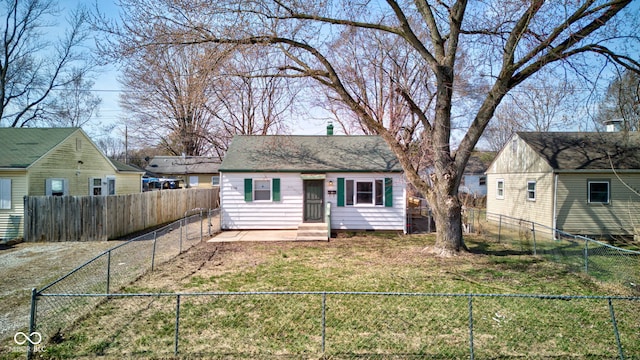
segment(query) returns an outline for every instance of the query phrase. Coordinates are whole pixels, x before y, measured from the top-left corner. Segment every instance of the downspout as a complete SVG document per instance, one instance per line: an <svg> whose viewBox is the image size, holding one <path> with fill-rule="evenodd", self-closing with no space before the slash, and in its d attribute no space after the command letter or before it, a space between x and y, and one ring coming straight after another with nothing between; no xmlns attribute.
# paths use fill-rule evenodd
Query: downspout
<svg viewBox="0 0 640 360"><path fill-rule="evenodd" d="M553 203L552 224L553 240L557 240L556 234L557 218L557 200L558 178L558 174L554 172L554 176L553 197Z"/></svg>
<svg viewBox="0 0 640 360"><path fill-rule="evenodd" d="M218 210L219 217L218 215L219 221L219 227L220 231L224 230L222 226L223 224L223 180L222 182L223 176L223 172L219 170L219 178L218 197L219 201L218 206L219 212Z"/></svg>

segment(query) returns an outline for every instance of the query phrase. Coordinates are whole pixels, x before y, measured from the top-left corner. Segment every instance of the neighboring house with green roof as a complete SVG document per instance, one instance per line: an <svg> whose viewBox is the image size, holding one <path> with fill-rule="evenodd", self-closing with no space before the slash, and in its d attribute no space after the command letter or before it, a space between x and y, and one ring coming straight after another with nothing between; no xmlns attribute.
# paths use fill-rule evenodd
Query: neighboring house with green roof
<svg viewBox="0 0 640 360"><path fill-rule="evenodd" d="M626 235L637 235L640 221L640 135L636 132L625 133L619 132L517 132L499 153L486 172L488 185L487 212L525 219L545 226L548 230L553 228L570 233L599 236ZM539 226L535 231L544 231Z"/></svg>
<svg viewBox="0 0 640 360"><path fill-rule="evenodd" d="M397 159L383 139L377 136L235 136L220 167L221 226L222 230L241 229L299 229L298 239L313 239L307 235L308 224L316 224L318 229L324 229L324 239L327 240L327 225L325 219L328 204L330 204L330 225L332 230L381 230L406 231L406 187L402 169Z"/></svg>
<svg viewBox="0 0 640 360"><path fill-rule="evenodd" d="M141 192L141 179L143 172L122 163L112 161L106 157L80 128L0 128L0 239L7 240L23 236L24 196L46 196L131 194Z"/></svg>

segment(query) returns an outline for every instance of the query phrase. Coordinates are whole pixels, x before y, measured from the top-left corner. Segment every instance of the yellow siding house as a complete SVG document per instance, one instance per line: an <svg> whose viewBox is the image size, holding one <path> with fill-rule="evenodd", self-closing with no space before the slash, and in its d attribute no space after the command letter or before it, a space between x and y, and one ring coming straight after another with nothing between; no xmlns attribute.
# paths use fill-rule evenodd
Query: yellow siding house
<svg viewBox="0 0 640 360"><path fill-rule="evenodd" d="M517 132L503 148L487 170L487 213L515 217L536 223L542 227L536 226L537 231L556 229L569 233L596 236L639 236L640 220L640 134L636 132Z"/></svg>
<svg viewBox="0 0 640 360"><path fill-rule="evenodd" d="M141 180L143 172L124 164L115 162L106 157L80 128L0 128L0 242L23 237L24 196L90 196L129 194L141 192Z"/></svg>

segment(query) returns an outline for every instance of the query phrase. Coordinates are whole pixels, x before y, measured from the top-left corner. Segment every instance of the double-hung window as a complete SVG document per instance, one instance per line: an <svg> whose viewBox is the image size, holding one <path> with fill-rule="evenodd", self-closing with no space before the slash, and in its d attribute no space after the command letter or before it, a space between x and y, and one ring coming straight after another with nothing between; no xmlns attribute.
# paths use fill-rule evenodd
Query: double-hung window
<svg viewBox="0 0 640 360"><path fill-rule="evenodd" d="M505 184L503 179L498 179L496 185L496 198L499 199L504 199L504 192L505 190L504 186Z"/></svg>
<svg viewBox="0 0 640 360"><path fill-rule="evenodd" d="M527 182L527 200L531 201L535 201L536 199L536 181L535 181L532 180Z"/></svg>
<svg viewBox="0 0 640 360"><path fill-rule="evenodd" d="M350 179L338 178L338 206L356 206L360 205L383 206L392 207L392 178L378 179Z"/></svg>
<svg viewBox="0 0 640 360"><path fill-rule="evenodd" d="M254 193L253 200L258 201L271 201L271 179L254 179Z"/></svg>
<svg viewBox="0 0 640 360"><path fill-rule="evenodd" d="M275 202L280 201L280 178L258 178L254 179L250 178L246 178L244 181L244 196L245 202L260 201L264 202L269 201Z"/></svg>
<svg viewBox="0 0 640 360"><path fill-rule="evenodd" d="M593 204L610 204L610 182L607 180L588 180L588 203Z"/></svg>
<svg viewBox="0 0 640 360"><path fill-rule="evenodd" d="M90 195L98 196L103 195L102 179L100 178L92 178L88 181L90 181Z"/></svg>

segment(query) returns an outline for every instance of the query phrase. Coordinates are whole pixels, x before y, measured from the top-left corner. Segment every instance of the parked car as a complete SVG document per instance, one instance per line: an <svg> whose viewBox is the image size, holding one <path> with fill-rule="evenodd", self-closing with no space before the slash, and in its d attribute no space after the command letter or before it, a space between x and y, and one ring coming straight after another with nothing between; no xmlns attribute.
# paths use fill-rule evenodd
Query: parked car
<svg viewBox="0 0 640 360"><path fill-rule="evenodd" d="M184 187L182 185L183 181L182 179L166 178L143 178L143 191L152 191L174 189L179 189Z"/></svg>

